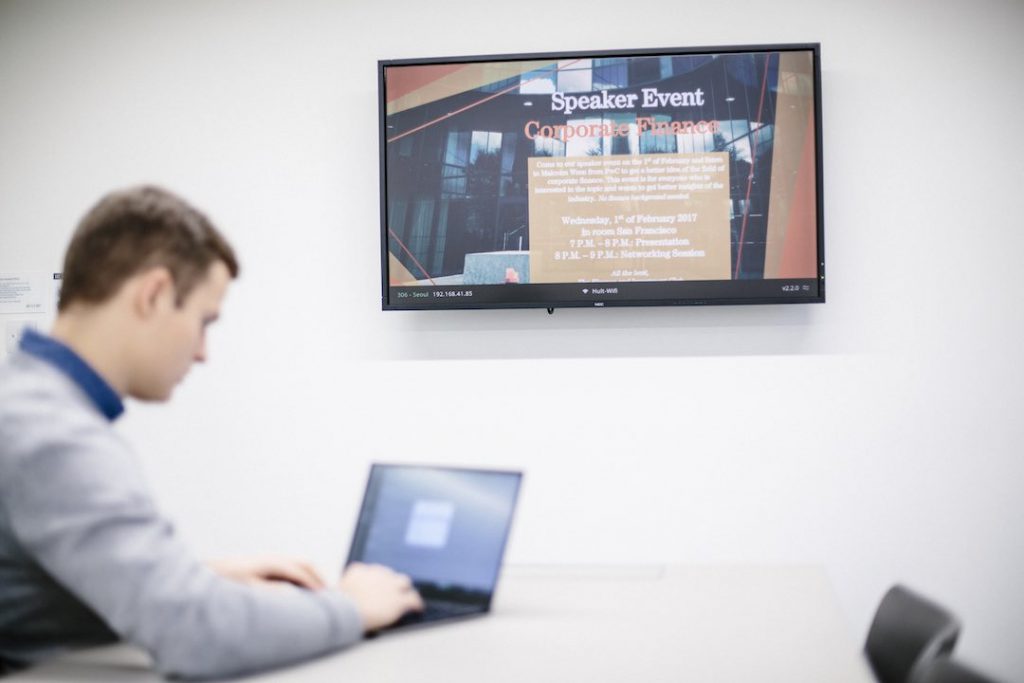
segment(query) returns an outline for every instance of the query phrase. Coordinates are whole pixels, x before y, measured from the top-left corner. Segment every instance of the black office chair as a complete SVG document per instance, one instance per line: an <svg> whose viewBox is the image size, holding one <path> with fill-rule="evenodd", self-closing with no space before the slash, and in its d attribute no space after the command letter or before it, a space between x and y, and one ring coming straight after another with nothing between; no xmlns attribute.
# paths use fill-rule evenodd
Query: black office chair
<svg viewBox="0 0 1024 683"><path fill-rule="evenodd" d="M866 640L865 652L879 683L911 683L913 677L935 658L952 652L961 628L959 620L946 609L901 585L895 585L884 596L875 615Z"/></svg>
<svg viewBox="0 0 1024 683"><path fill-rule="evenodd" d="M989 677L970 667L947 656L939 656L918 669L911 683L996 683L995 679Z"/></svg>

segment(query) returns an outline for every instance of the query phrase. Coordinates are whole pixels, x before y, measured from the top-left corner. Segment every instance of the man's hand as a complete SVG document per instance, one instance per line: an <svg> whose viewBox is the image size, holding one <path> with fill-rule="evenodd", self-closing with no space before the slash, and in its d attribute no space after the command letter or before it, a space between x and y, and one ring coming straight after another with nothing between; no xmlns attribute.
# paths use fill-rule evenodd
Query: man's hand
<svg viewBox="0 0 1024 683"><path fill-rule="evenodd" d="M317 590L325 587L325 582L310 563L298 560L278 557L261 557L259 558L236 558L216 560L207 563L212 570L226 578L245 584L270 584L282 582L293 584L306 589Z"/></svg>
<svg viewBox="0 0 1024 683"><path fill-rule="evenodd" d="M338 585L339 589L346 594L355 602L364 624L364 629L368 632L376 631L395 622L406 612L423 610L423 602L408 576L396 572L385 566L354 563L344 571Z"/></svg>

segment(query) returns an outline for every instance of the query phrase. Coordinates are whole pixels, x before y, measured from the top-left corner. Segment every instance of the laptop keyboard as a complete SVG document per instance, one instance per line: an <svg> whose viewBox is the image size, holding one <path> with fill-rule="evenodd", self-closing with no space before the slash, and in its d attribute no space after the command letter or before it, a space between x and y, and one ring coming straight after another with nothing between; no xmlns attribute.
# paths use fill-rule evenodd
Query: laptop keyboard
<svg viewBox="0 0 1024 683"><path fill-rule="evenodd" d="M391 628L412 624L454 618L484 612L482 606L433 600L428 602L422 612L411 612L406 614L394 624Z"/></svg>

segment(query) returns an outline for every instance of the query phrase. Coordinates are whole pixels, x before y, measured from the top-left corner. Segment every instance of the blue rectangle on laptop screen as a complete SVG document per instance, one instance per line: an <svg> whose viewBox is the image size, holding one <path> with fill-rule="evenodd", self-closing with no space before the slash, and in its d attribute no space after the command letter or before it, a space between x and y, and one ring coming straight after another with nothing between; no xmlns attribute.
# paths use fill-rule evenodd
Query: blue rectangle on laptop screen
<svg viewBox="0 0 1024 683"><path fill-rule="evenodd" d="M348 561L383 564L408 575L416 582L490 593L493 589L500 567L521 478L521 473L417 466L373 465Z"/></svg>

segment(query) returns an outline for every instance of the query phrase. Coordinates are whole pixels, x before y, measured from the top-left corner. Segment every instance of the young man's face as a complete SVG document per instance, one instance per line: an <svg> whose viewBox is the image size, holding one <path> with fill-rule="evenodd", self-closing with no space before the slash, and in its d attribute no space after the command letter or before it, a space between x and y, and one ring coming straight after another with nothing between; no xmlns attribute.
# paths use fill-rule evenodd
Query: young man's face
<svg viewBox="0 0 1024 683"><path fill-rule="evenodd" d="M189 294L180 307L175 305L173 288L162 302L154 319L146 349L144 365L137 374L129 392L133 397L143 400L168 400L175 387L185 376L193 363L206 361L206 328L219 317L221 305L231 278L225 263L218 261L211 265L206 277Z"/></svg>

